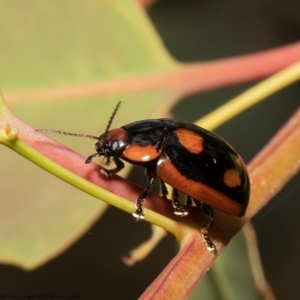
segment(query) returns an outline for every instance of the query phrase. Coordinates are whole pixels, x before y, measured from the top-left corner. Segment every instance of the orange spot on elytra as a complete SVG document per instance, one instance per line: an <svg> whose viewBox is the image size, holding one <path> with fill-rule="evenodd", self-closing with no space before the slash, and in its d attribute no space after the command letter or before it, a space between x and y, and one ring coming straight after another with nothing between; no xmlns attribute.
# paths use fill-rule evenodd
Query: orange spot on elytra
<svg viewBox="0 0 300 300"><path fill-rule="evenodd" d="M191 153L198 154L202 152L203 150L203 143L204 139L199 135L193 131L192 131L188 129L180 128L176 130L175 133L177 136L180 144Z"/></svg>
<svg viewBox="0 0 300 300"><path fill-rule="evenodd" d="M234 169L229 169L224 173L223 178L225 185L231 188L237 187L241 185L241 177L238 171Z"/></svg>

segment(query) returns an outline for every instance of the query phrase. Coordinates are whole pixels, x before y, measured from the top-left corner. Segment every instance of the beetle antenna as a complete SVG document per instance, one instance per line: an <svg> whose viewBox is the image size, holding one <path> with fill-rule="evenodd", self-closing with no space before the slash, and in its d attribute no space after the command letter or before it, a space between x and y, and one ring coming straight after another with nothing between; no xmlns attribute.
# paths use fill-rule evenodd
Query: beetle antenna
<svg viewBox="0 0 300 300"><path fill-rule="evenodd" d="M85 137L93 139L99 140L99 137L87 134L81 134L66 132L57 130L47 129L35 129L37 130L35 131L47 133L45 132L51 133L65 135L73 136L74 137ZM104 135L105 133L105 136L109 129L116 114L121 103L121 101L119 101L116 106L111 116L107 126Z"/></svg>
<svg viewBox="0 0 300 300"><path fill-rule="evenodd" d="M48 129L36 129L36 131L41 132L47 133L45 132L52 133L66 135L72 136L75 137L85 137L93 139L99 140L99 137L91 135L86 134L82 134L72 133L56 130Z"/></svg>
<svg viewBox="0 0 300 300"><path fill-rule="evenodd" d="M111 116L107 126L104 134L106 135L106 134L110 128L110 127L115 116L118 110L121 103L121 101L119 101L116 106Z"/></svg>

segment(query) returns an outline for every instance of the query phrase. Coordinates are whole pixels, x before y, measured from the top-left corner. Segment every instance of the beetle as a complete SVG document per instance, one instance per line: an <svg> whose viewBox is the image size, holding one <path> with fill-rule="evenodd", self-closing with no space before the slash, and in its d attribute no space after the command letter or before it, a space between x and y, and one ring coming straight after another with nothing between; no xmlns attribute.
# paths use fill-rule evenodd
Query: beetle
<svg viewBox="0 0 300 300"><path fill-rule="evenodd" d="M189 213L182 207L179 201L178 191L186 195L187 204L194 204L203 210L208 219L206 226L201 230L209 251L216 252L216 248L208 235L214 223L214 216L212 207L231 215L242 217L246 211L250 194L250 182L246 166L242 159L237 153L227 142L217 135L194 124L175 119L167 118L143 120L128 124L119 128L109 130L120 104L119 101L108 123L105 132L98 137L90 135L66 133L66 132L50 130L52 132L96 139L95 152L86 159L85 163L91 163L92 159L97 156L104 157L106 167L113 161L115 165L113 169L103 168L108 177L117 173L125 167L123 161L142 166L146 168L147 185L136 201L136 209L133 215L138 221L144 218L143 203L158 177L160 181L163 195L167 199L168 192L165 183L173 187L173 203L174 213L179 216L185 216Z"/></svg>

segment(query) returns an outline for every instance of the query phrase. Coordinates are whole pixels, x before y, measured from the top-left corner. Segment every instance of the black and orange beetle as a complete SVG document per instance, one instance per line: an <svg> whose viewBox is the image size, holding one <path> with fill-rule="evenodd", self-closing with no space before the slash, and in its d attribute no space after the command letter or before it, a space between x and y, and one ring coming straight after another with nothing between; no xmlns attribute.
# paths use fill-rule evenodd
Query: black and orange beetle
<svg viewBox="0 0 300 300"><path fill-rule="evenodd" d="M111 124L121 102L119 102L110 119L105 132L98 137L90 135L74 134L50 130L54 132L97 139L95 146L96 152L86 159L86 163L90 163L95 156L103 156L105 160L105 165L109 166L113 160L116 168L110 169L103 169L108 176L119 172L124 166L122 160L145 167L148 184L138 198L136 204L136 209L133 215L137 220L144 219L143 204L157 177L160 179L163 196L167 197L166 183L174 188L173 206L175 215L184 216L188 214L180 204L178 198L178 190L187 196L187 203L191 205L192 201L201 208L208 218L209 222L202 231L209 250L216 252L216 247L210 239L208 233L212 227L214 220L213 212L211 207L215 208L231 215L242 217L245 213L248 204L250 191L250 184L247 169L242 159L230 145L217 135L198 126L187 122L168 118L144 120L131 123L120 128L109 130Z"/></svg>

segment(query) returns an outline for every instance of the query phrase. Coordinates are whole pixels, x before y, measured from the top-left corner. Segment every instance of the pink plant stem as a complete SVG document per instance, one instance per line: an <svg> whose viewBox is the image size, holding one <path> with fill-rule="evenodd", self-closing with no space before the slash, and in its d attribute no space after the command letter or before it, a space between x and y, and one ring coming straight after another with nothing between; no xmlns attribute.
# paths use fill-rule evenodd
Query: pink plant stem
<svg viewBox="0 0 300 300"><path fill-rule="evenodd" d="M17 102L51 101L72 100L78 98L82 98L137 92L152 90L165 90L169 89L174 98L189 94L237 84L253 80L257 80L272 74L300 60L300 42L290 45L258 53L225 59L221 59L209 62L205 62L186 64L175 64L171 70L163 71L158 70L157 73L151 73L129 74L125 77L107 80L102 80L92 83L38 89L15 92L6 92L5 95L8 103Z"/></svg>
<svg viewBox="0 0 300 300"><path fill-rule="evenodd" d="M283 186L294 176L299 172L300 164L300 106L291 118L290 118L288 122L275 136L268 144L251 162L248 167L252 181L252 191L251 204L248 208L246 218L252 218L261 208L265 206L274 195L278 193Z"/></svg>

